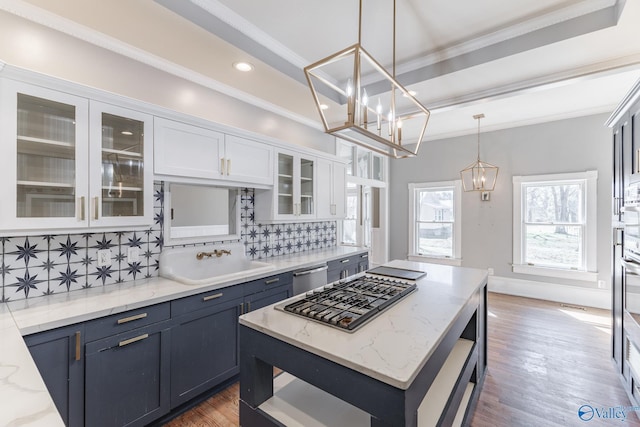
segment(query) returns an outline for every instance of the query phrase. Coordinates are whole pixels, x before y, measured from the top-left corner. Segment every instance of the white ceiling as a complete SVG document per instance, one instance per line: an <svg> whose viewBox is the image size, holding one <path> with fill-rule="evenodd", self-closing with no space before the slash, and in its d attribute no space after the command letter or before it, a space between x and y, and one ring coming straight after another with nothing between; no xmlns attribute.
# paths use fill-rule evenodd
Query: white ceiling
<svg viewBox="0 0 640 427"><path fill-rule="evenodd" d="M429 140L475 132L474 114L484 113L483 131L589 114L611 112L640 74L640 0L487 0L462 1L438 0L397 0L397 25L396 60L398 81L417 92L416 96L432 113L426 135ZM211 81L220 90L306 124L320 128L320 122L301 68L357 42L358 4L356 0L301 1L297 0L64 0L0 0L0 8L121 52L135 52L132 56L161 62L181 76L204 82ZM392 0L363 0L362 45L383 65L390 68L392 61ZM255 65L255 71L241 75L230 67L237 60L247 60Z"/></svg>

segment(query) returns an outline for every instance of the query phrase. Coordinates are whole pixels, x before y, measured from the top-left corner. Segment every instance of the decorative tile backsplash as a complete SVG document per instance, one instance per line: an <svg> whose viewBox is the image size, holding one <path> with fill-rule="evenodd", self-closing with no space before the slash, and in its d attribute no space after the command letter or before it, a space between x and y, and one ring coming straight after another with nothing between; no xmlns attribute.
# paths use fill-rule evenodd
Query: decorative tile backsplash
<svg viewBox="0 0 640 427"><path fill-rule="evenodd" d="M159 256L163 246L164 196L163 183L154 183L154 224L150 229L141 231L30 236L26 237L0 237L0 301L4 302L70 291L90 287L100 286L157 276L159 269ZM254 190L246 188L241 191L241 240L245 245L247 256L254 259L265 258L335 246L337 241L336 221L261 225L254 222ZM111 265L98 267L98 251L102 249L111 249ZM127 263L128 248L136 248L139 254L138 262Z"/></svg>

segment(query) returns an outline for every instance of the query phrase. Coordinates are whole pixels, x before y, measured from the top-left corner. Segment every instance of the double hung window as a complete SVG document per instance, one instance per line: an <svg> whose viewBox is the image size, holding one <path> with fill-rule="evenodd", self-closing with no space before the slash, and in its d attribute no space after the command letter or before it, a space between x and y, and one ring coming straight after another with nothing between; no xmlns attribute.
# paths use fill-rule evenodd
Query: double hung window
<svg viewBox="0 0 640 427"><path fill-rule="evenodd" d="M514 272L588 280L592 279L590 272L595 272L596 228L596 192L597 172L592 172L580 173L518 177L514 177L514 253L513 268Z"/></svg>
<svg viewBox="0 0 640 427"><path fill-rule="evenodd" d="M419 259L430 258L441 259L460 260L461 256L460 245L461 240L460 229L460 221L461 185L460 181L447 181L449 182L415 183L409 184L409 204L410 208L409 231L409 257ZM460 262L448 262L456 265Z"/></svg>

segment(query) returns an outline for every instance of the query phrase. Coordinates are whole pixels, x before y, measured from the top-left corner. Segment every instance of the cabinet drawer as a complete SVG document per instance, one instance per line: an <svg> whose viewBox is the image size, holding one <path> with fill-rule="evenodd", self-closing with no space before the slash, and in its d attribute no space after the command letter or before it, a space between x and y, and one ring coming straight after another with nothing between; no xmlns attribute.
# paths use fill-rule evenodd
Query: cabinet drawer
<svg viewBox="0 0 640 427"><path fill-rule="evenodd" d="M359 260L359 256L354 255L349 257L330 261L327 263L329 271L342 270L347 269L353 262L357 262Z"/></svg>
<svg viewBox="0 0 640 427"><path fill-rule="evenodd" d="M117 334L165 320L170 319L170 305L168 302L125 312L98 319L87 323L85 327L85 341L87 342Z"/></svg>
<svg viewBox="0 0 640 427"><path fill-rule="evenodd" d="M244 285L235 285L228 287L217 289L191 296L172 301L171 302L171 312L173 317L188 313L197 310L209 307L223 303L233 299L240 298L244 295Z"/></svg>
<svg viewBox="0 0 640 427"><path fill-rule="evenodd" d="M267 277L248 282L245 285L245 295L249 295L269 290L273 288L294 283L293 282L293 272L289 272Z"/></svg>

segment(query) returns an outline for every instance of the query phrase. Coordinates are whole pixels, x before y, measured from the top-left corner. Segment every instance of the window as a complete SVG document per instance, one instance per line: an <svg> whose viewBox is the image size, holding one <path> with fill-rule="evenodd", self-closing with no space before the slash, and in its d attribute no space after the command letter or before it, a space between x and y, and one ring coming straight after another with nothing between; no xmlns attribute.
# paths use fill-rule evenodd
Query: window
<svg viewBox="0 0 640 427"><path fill-rule="evenodd" d="M434 259L449 264L460 265L461 257L461 223L460 219L461 211L461 180L444 182L409 184L410 213L409 226L409 259L419 260Z"/></svg>
<svg viewBox="0 0 640 427"><path fill-rule="evenodd" d="M513 272L541 275L582 280L597 280L596 269L596 194L597 172L591 172L521 177L513 177L514 193L514 249Z"/></svg>

